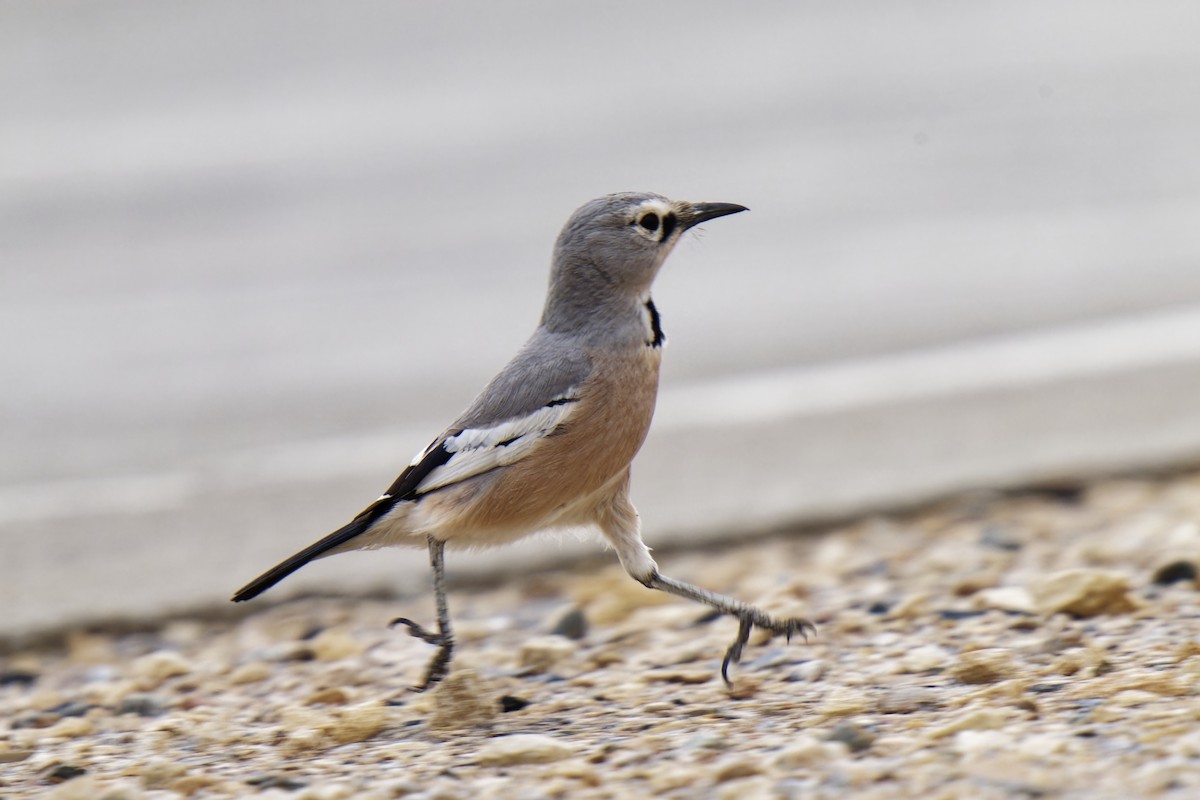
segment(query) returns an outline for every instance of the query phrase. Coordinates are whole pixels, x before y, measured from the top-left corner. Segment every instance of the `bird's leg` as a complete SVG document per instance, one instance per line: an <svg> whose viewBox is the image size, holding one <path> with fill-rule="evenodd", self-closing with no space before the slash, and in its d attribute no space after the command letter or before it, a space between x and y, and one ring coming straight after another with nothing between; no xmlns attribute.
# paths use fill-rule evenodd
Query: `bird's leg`
<svg viewBox="0 0 1200 800"><path fill-rule="evenodd" d="M815 633L816 629L811 621L801 618L789 618L775 619L757 607L729 597L664 576L654 569L647 580L642 581L647 587L663 591L707 605L719 611L738 617L739 627L736 639L726 652L721 669L722 679L729 685L728 669L730 665L739 663L744 646L747 642L752 629L756 627L786 636L789 641L793 635L799 634L807 640L809 633Z"/></svg>
<svg viewBox="0 0 1200 800"><path fill-rule="evenodd" d="M437 614L438 632L434 633L415 622L406 618L397 618L391 621L390 626L403 625L408 629L409 634L430 644L438 645L438 649L428 666L422 683L418 686L414 687L414 691L422 692L439 682L448 674L455 643L450 623L445 586L444 551L445 542L428 535L427 540L433 576L433 585Z"/></svg>
<svg viewBox="0 0 1200 800"><path fill-rule="evenodd" d="M719 611L739 618L739 629L734 642L727 650L722 663L721 676L729 684L728 667L739 662L745 645L753 628L758 627L790 638L797 633L807 639L809 633L815 633L815 626L808 620L800 618L775 619L759 608L735 599L661 575L655 562L640 535L640 522L636 511L628 497L628 472L626 472L608 504L600 509L597 520L603 534L614 548L622 565L630 576L649 588L656 589L707 605Z"/></svg>
<svg viewBox="0 0 1200 800"><path fill-rule="evenodd" d="M742 650L750 639L750 631L758 626L770 632L785 634L789 641L797 632L806 639L818 629L809 620L797 618L775 619L762 609L747 603L662 575L642 537L641 525L634 505L629 500L629 472L627 469L607 505L600 507L596 521L628 574L644 586L701 603L738 618L738 635L725 653L725 660L721 662L721 678L730 685L730 665L742 661Z"/></svg>

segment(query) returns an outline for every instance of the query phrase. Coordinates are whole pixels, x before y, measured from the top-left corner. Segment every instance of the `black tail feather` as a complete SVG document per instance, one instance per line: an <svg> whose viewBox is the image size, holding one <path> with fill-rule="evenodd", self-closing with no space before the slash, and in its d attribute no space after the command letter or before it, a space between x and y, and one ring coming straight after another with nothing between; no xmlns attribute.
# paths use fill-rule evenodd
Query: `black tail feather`
<svg viewBox="0 0 1200 800"><path fill-rule="evenodd" d="M235 603L252 599L311 561L365 532L376 521L377 517L363 513L345 526L337 530L273 567L237 591L232 598Z"/></svg>
<svg viewBox="0 0 1200 800"><path fill-rule="evenodd" d="M448 461L453 454L443 446L443 439L439 438L426 449L419 462L406 468L384 494L362 511L349 523L272 568L236 592L231 599L236 603L252 599L306 564L367 531L379 520L390 512L397 504L414 498L420 482L434 470Z"/></svg>

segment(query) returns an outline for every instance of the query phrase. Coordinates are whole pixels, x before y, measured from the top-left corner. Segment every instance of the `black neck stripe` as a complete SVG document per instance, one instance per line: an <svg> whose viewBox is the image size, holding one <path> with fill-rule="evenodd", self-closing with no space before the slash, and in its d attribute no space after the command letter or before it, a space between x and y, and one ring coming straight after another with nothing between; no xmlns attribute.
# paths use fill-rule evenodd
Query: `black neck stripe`
<svg viewBox="0 0 1200 800"><path fill-rule="evenodd" d="M661 321L659 313L652 299L648 299L645 305L649 315L652 335L652 339L648 344L652 347L661 347L665 340L665 335L661 327Z"/></svg>

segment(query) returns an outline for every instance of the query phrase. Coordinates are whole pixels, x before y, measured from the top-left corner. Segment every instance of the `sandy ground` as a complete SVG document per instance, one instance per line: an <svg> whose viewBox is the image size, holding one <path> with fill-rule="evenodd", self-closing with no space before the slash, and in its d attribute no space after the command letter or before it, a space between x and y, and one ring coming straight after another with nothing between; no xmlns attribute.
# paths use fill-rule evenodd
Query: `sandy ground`
<svg viewBox="0 0 1200 800"><path fill-rule="evenodd" d="M38 644L9 643L0 664L0 797L75 798L493 798L1196 797L1200 783L1196 564L1200 561L1200 471L1007 493L962 496L917 510L870 516L817 530L783 533L734 548L659 554L664 571L816 622L820 633L809 642L753 639L729 689L718 677L720 657L735 632L733 621L639 587L606 560L514 580L491 588L453 587L450 604L461 644L452 677L431 693L411 693L431 649L385 625L394 615L430 619L430 598L315 598L255 607L239 618L176 618L135 631L71 630Z"/></svg>

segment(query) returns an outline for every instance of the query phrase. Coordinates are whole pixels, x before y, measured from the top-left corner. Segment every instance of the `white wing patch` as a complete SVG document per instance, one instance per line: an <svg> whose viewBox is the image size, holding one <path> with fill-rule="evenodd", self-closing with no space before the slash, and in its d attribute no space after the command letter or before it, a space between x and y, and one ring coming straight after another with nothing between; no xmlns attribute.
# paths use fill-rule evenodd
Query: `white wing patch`
<svg viewBox="0 0 1200 800"><path fill-rule="evenodd" d="M442 447L452 455L446 463L433 470L417 487L417 493L424 493L453 484L498 467L513 464L525 457L547 436L556 430L571 412L573 404L578 398L572 391L553 399L548 404L525 416L503 421L491 427L467 429L444 440Z"/></svg>

